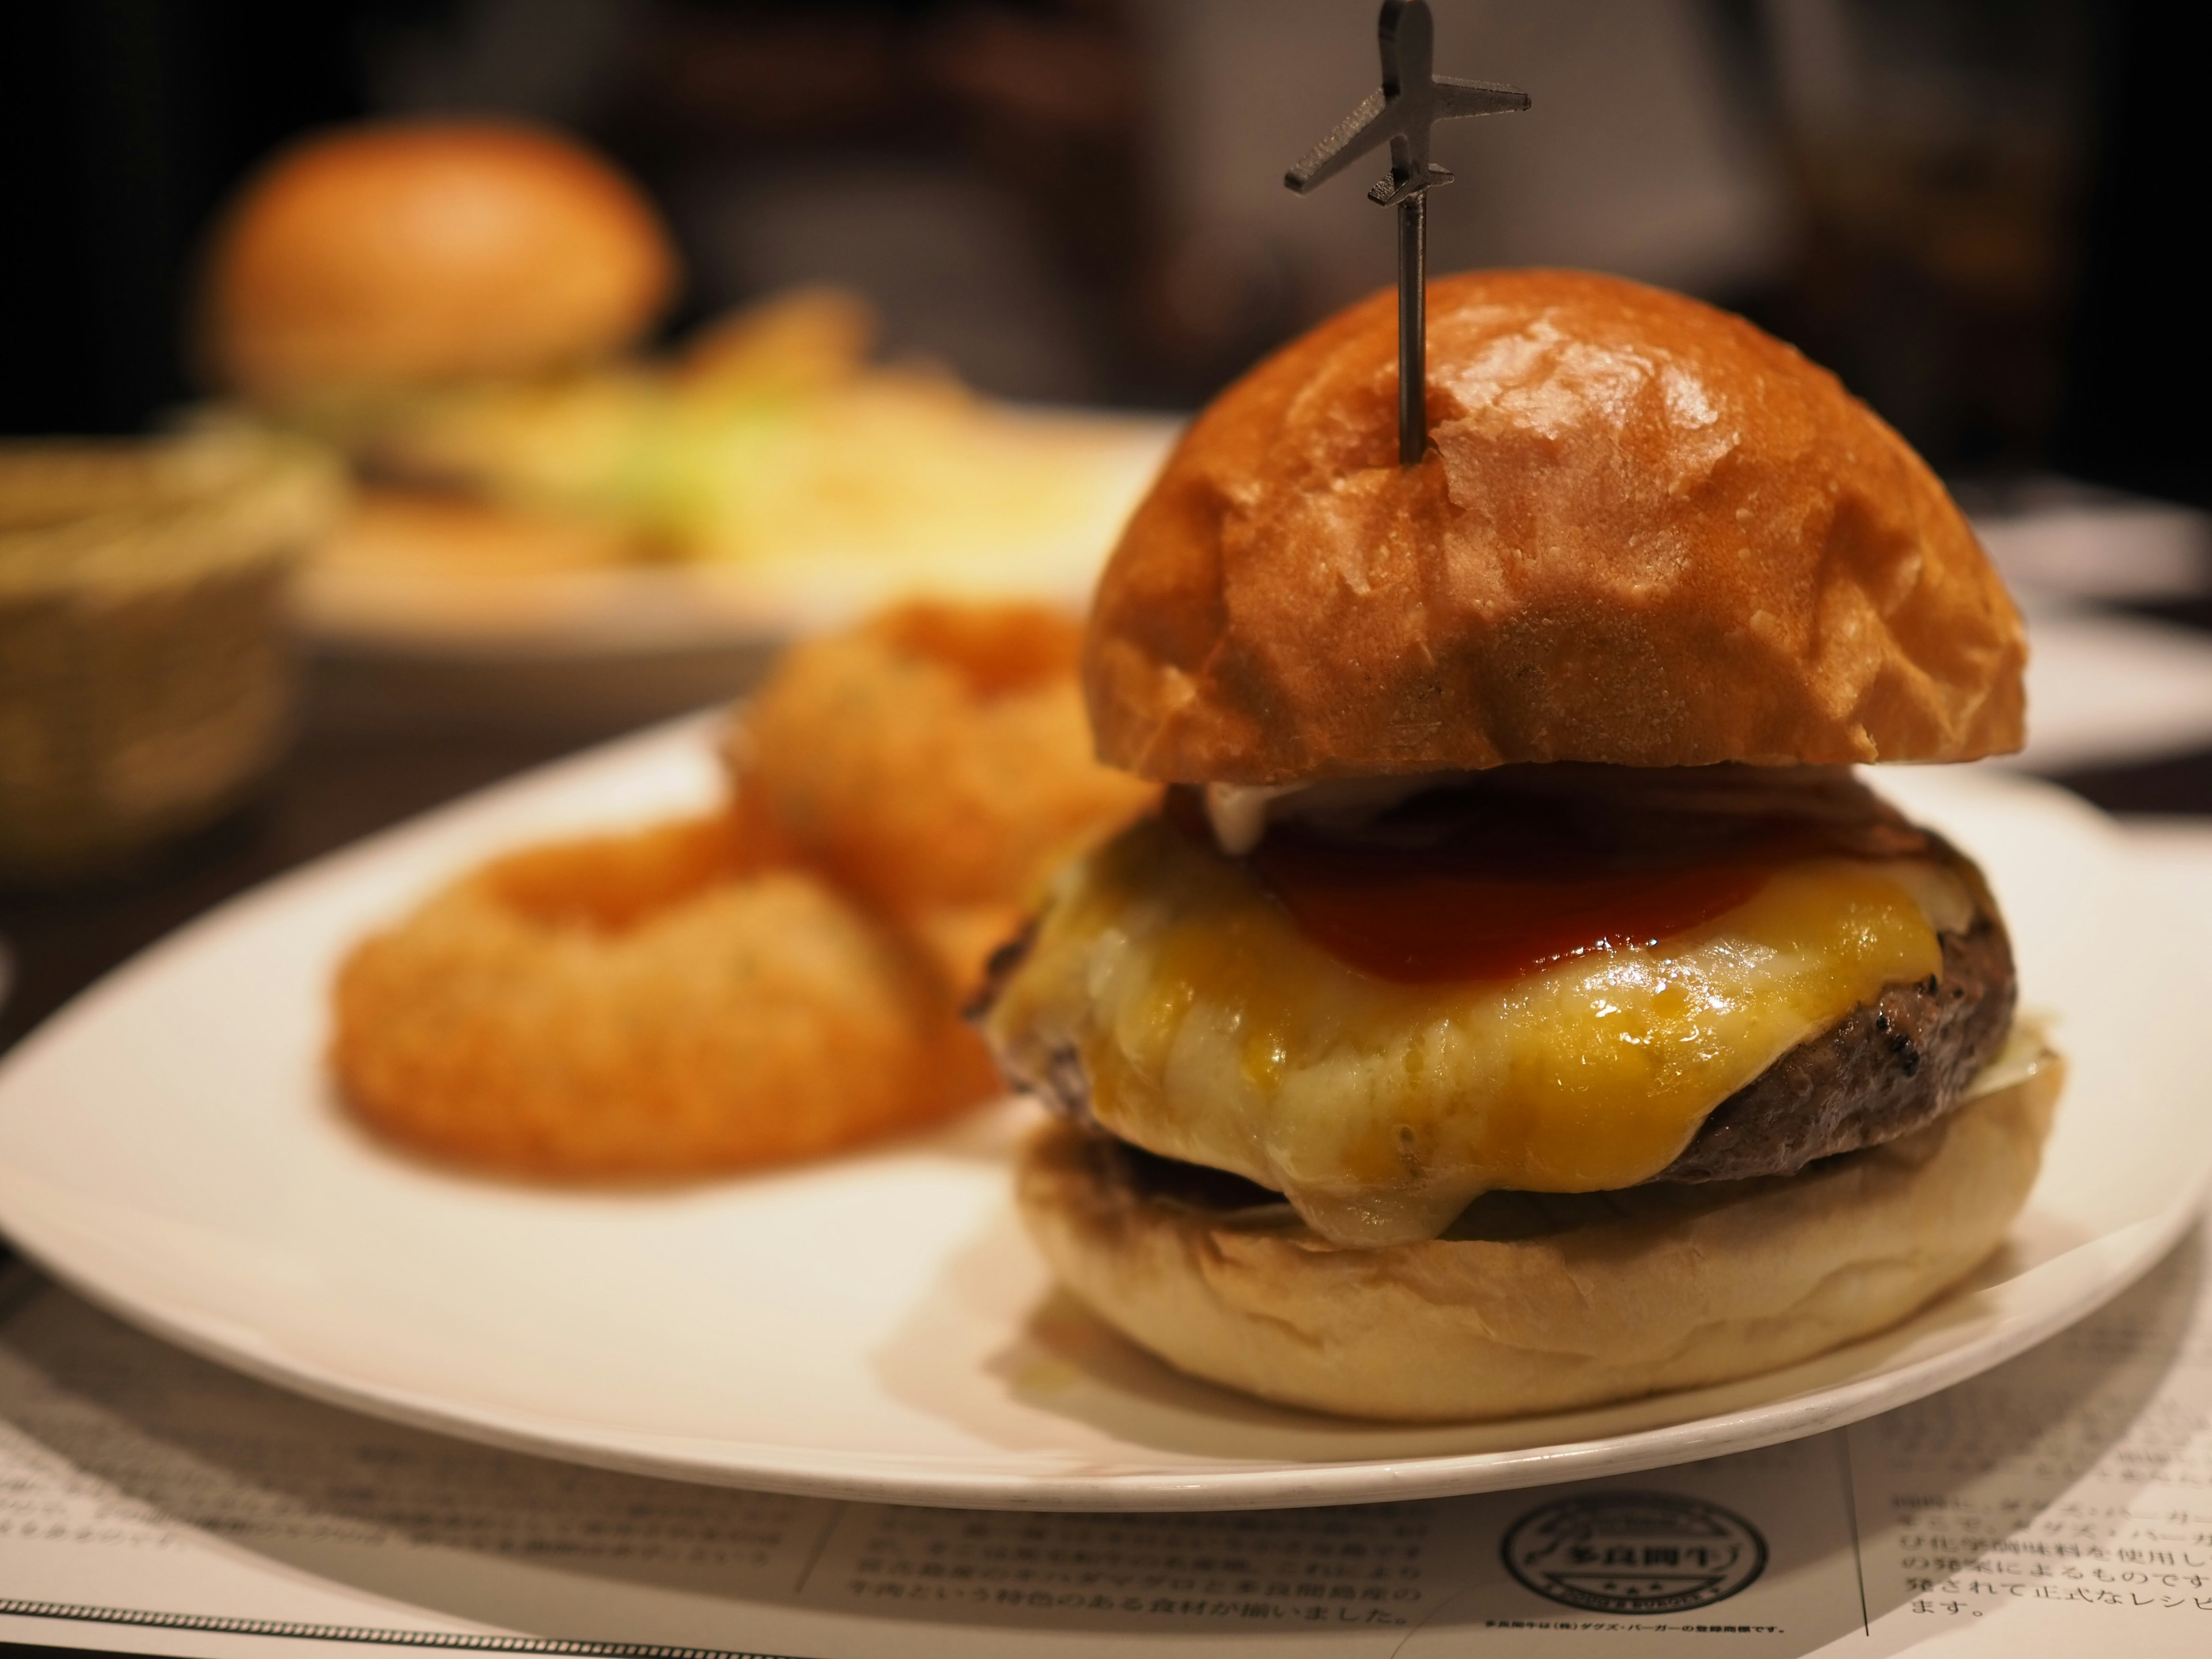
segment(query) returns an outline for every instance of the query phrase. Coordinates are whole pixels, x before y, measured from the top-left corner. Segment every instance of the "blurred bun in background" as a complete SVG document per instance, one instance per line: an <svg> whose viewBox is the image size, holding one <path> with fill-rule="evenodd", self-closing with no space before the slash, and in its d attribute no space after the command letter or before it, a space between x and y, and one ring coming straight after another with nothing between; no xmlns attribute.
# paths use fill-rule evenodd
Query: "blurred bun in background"
<svg viewBox="0 0 2212 1659"><path fill-rule="evenodd" d="M281 152L243 186L216 227L207 261L197 339L203 374L222 388L259 403L283 405L465 379L532 374L603 358L634 344L663 313L677 286L678 260L655 211L622 175L578 144L529 125L483 121L404 121L374 124L307 139Z"/></svg>
<svg viewBox="0 0 2212 1659"><path fill-rule="evenodd" d="M1164 449L1174 422L1081 410L1021 409L976 395L944 367L915 357L878 360L878 308L843 289L793 287L691 324L673 350L656 333L683 276L675 244L641 186L596 150L523 121L411 118L326 129L283 149L236 190L205 242L192 328L200 374L220 394L195 419L320 445L342 463L355 487L349 509L306 561L293 602L315 662L311 702L325 726L544 726L566 708L591 732L621 728L732 695L787 638L915 594L1032 597L1074 610Z"/></svg>

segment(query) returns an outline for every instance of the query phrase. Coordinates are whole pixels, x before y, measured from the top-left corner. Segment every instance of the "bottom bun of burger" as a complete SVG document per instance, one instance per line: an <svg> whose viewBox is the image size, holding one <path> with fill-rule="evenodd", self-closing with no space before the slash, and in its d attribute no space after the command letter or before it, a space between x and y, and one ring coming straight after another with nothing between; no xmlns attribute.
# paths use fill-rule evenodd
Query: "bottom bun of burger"
<svg viewBox="0 0 2212 1659"><path fill-rule="evenodd" d="M1282 1403L1361 1418L1418 1421L1469 1420L1558 1412L1743 1377L1808 1358L1900 1322L1963 1277L1993 1251L2033 1186L2063 1075L2057 1056L2000 1062L2017 1079L1978 1096L1938 1122L1889 1143L1820 1161L1794 1176L1571 1195L1494 1193L1475 1202L1442 1238L1364 1249L1328 1244L1262 1190L1231 1181L1236 1196L1206 1191L1210 1173L1172 1165L1194 1179L1162 1179L1161 1162L1097 1132L1055 1122L1027 1146L1017 1186L1024 1220L1061 1281L1121 1332L1187 1373Z"/></svg>

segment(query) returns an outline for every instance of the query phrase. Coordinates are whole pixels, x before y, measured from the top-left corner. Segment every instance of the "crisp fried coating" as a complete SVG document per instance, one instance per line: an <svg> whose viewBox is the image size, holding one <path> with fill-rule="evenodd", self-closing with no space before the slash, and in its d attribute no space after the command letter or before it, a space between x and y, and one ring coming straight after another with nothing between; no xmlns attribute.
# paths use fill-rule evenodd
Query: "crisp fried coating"
<svg viewBox="0 0 2212 1659"><path fill-rule="evenodd" d="M997 1092L996 1073L957 1011L1054 867L1151 805L1157 792L1093 762L1076 678L1080 630L1056 613L1035 607L913 605L796 650L732 728L727 748L736 794L728 811L643 830L526 848L489 862L353 951L337 978L331 1060L345 1098L365 1121L413 1148L479 1167L568 1178L674 1176L799 1159L941 1117Z"/></svg>
<svg viewBox="0 0 2212 1659"><path fill-rule="evenodd" d="M1076 675L1081 634L1074 622L1041 606L915 603L889 611L856 630L798 646L732 726L726 748L742 811L787 841L801 857L904 925L961 983L975 984L984 957L1010 933L1052 871L1152 805L1158 790L1095 762Z"/></svg>
<svg viewBox="0 0 2212 1659"><path fill-rule="evenodd" d="M953 990L909 943L811 873L763 866L727 814L642 831L532 848L495 860L435 896L410 918L357 945L337 975L331 1060L347 1101L367 1122L418 1151L480 1167L565 1178L670 1177L796 1160L937 1119L995 1092L995 1079L975 1037L958 1021Z"/></svg>

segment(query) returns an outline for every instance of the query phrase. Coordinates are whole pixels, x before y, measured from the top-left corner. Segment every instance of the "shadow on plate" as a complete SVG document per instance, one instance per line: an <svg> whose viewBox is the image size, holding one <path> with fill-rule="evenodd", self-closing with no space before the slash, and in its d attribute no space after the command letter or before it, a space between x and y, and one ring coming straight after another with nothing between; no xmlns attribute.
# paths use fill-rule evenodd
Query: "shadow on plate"
<svg viewBox="0 0 2212 1659"><path fill-rule="evenodd" d="M1762 1411L1956 1349L1997 1317L2002 1288L2033 1268L2051 1266L2084 1240L2060 1223L2033 1213L2021 1218L2010 1242L1955 1291L1899 1328L1784 1370L1722 1384L1571 1413L1488 1423L1413 1425L1360 1421L1269 1404L1181 1373L1124 1338L1052 1283L1007 1205L953 1255L932 1289L872 1361L884 1388L902 1401L1007 1450L1060 1453L1066 1474L1304 1464L1371 1463L1447 1456L1498 1456L1665 1431ZM1698 1455L1697 1443L1670 1437L1655 1462Z"/></svg>

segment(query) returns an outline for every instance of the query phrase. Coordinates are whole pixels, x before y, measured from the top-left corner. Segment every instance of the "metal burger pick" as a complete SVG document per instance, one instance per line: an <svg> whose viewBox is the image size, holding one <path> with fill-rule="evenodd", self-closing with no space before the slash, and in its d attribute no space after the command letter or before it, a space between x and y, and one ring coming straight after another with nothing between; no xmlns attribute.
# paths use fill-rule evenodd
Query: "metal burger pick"
<svg viewBox="0 0 2212 1659"><path fill-rule="evenodd" d="M1438 120L1524 111L1531 106L1528 94L1508 86L1436 76L1432 73L1434 25L1427 0L1383 0L1378 24L1382 84L1285 174L1285 182L1294 192L1306 193L1387 139L1391 154L1391 174L1368 190L1370 200L1399 211L1397 246L1400 459L1402 465L1417 465L1425 451L1425 201L1430 188L1453 181L1454 174L1430 160L1431 127Z"/></svg>

